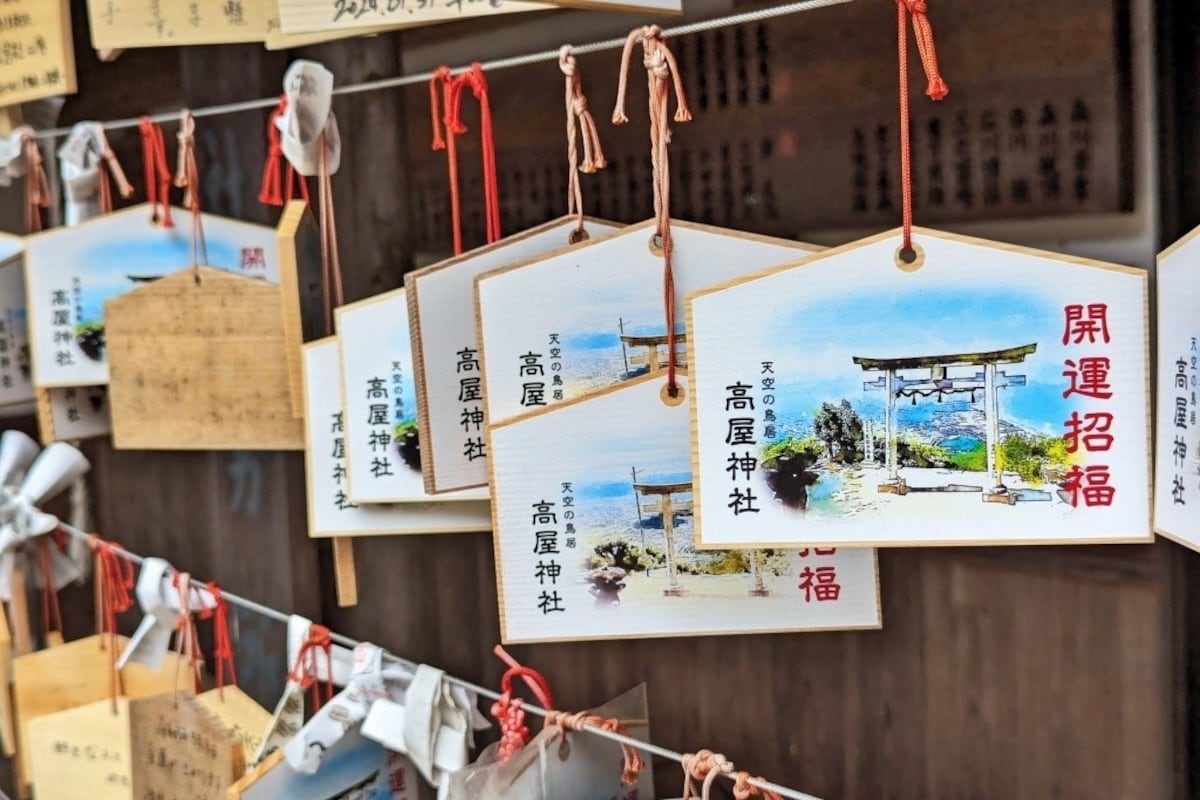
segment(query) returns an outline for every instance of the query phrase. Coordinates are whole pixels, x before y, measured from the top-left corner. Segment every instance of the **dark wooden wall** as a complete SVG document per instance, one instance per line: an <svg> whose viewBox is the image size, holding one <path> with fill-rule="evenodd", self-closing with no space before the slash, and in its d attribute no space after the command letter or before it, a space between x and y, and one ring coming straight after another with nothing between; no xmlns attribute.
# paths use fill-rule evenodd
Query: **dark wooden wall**
<svg viewBox="0 0 1200 800"><path fill-rule="evenodd" d="M1189 764L1196 733L1189 704L1194 675L1196 557L1167 542L1146 546L1071 548L897 550L880 553L883 631L513 647L514 655L548 675L563 708L592 705L642 680L649 684L654 741L679 750L713 747L746 768L825 798L1181 798L1193 794ZM499 635L490 537L482 534L358 540L359 607L339 609L333 601L327 546L306 540L302 460L298 454L116 452L99 440L86 446L95 466L91 481L98 530L139 552L155 554L262 602L321 619L340 631L492 686L502 672L489 651ZM425 107L411 107L420 93L392 91L339 99L335 110L351 150L334 182L348 301L398 286L418 247L404 221L423 211L408 181L405 156L421 146L407 139L425 120ZM288 56L237 46L132 52L105 66L80 46L80 94L67 102L62 119L108 118L275 94ZM206 208L266 223L275 216L255 202L263 153L264 112L199 122ZM263 703L273 703L285 670L282 625L240 615L239 676ZM302 54L326 62L342 83L396 74L401 69L397 36L311 47ZM73 592L71 629L82 634L88 622L85 590ZM113 137L130 173L139 173L136 137ZM677 767L657 764L660 797L678 792ZM1171 3L1177 24L1197 25L1188 3ZM1164 183L1164 195L1177 213L1184 182ZM1194 79L1176 93L1191 96Z"/></svg>

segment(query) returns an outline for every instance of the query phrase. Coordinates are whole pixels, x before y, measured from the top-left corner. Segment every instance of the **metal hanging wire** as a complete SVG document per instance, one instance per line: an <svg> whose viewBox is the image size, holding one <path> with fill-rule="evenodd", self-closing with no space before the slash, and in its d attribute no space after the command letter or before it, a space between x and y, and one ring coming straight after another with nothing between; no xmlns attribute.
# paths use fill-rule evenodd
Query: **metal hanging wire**
<svg viewBox="0 0 1200 800"><path fill-rule="evenodd" d="M664 36L675 37L728 27L764 21L817 9L847 3L853 0L801 0L776 6L733 14L664 29ZM333 90L333 95L347 95L428 83L433 76L432 71L339 86ZM273 108L278 102L278 95L272 97L189 109L194 118L210 117ZM559 51L555 49L481 62L486 72L547 62L558 62ZM572 45L572 53L579 55L623 48L625 36L579 45ZM101 122L102 127L107 130L136 128L143 117L132 117ZM70 126L37 131L36 137L40 139L59 138L70 134ZM179 121L179 112L150 115L151 120L160 124L173 124Z"/></svg>
<svg viewBox="0 0 1200 800"><path fill-rule="evenodd" d="M683 764L685 759L681 753L605 729L584 725L579 730L619 743L632 746L646 753ZM290 618L290 614L222 589L221 596L229 603L251 612L286 624ZM820 800L814 796L760 779L750 778L750 784L792 800ZM500 694L493 690L447 674L443 679L448 683L492 700L500 699ZM110 543L112 551L118 556L138 565L144 561L144 557ZM61 522L58 527L69 536L90 542L90 534ZM341 634L331 632L331 641L351 649L360 642ZM385 658L415 672L417 664L385 652ZM546 717L546 710L532 703L526 703L522 706L525 711L542 717ZM727 773L726 778L732 780L737 776Z"/></svg>

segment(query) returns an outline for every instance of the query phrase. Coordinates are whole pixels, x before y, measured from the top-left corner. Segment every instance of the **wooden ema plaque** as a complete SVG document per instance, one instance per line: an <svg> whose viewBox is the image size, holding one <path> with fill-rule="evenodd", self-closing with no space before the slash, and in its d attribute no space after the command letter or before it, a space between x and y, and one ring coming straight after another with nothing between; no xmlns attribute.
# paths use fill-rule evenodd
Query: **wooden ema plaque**
<svg viewBox="0 0 1200 800"><path fill-rule="evenodd" d="M114 444L118 449L298 450L303 448L302 425L291 413L279 287L202 266L197 273L189 268L109 301L106 307Z"/></svg>
<svg viewBox="0 0 1200 800"><path fill-rule="evenodd" d="M236 685L208 691L196 696L196 702L217 718L236 735L247 761L256 753L263 740L265 732L272 721L272 715Z"/></svg>
<svg viewBox="0 0 1200 800"><path fill-rule="evenodd" d="M131 754L131 787L134 798L153 798L164 800L224 800L229 788L246 772L242 740L217 717L190 695L168 692L157 696L130 701L129 738Z"/></svg>
<svg viewBox="0 0 1200 800"><path fill-rule="evenodd" d="M4 7L6 23L0 33L0 46L5 54L0 70L0 107L10 107L41 98L72 94L76 91L76 77L69 0L6 0Z"/></svg>
<svg viewBox="0 0 1200 800"><path fill-rule="evenodd" d="M28 743L20 748L22 773L28 778L33 776L31 755L34 750L31 728L35 719L93 703L104 712L98 716L110 715L110 705L107 701L111 691L110 673L112 665L107 636L91 636L48 649L18 657L13 661L14 693L17 727L21 742ZM126 697L135 698L154 695L175 689L177 674L180 686L188 687L189 671L175 668L179 657L169 652L161 670L157 673L137 664L127 665L121 672ZM43 797L72 797L86 795L43 793ZM117 637L118 652L125 647L127 639Z"/></svg>
<svg viewBox="0 0 1200 800"><path fill-rule="evenodd" d="M694 487L690 459L687 375L679 373L677 397L668 397L666 376L660 373L631 378L615 386L492 426L489 435L494 536L503 642L512 643L873 628L880 626L875 552L863 548L789 552L783 550L700 553L695 548Z"/></svg>
<svg viewBox="0 0 1200 800"><path fill-rule="evenodd" d="M28 777L38 798L85 797L91 800L133 800L131 781L131 753L129 741L129 698L118 698L115 713L110 700L99 701L40 717L31 723L22 749L31 765Z"/></svg>
<svg viewBox="0 0 1200 800"><path fill-rule="evenodd" d="M309 536L315 538L337 537L334 542L356 536L470 532L490 530L490 512L487 500L390 504L358 504L351 501L346 492L346 427L340 387L341 383L337 339L330 337L303 345L307 444L305 458Z"/></svg>
<svg viewBox="0 0 1200 800"><path fill-rule="evenodd" d="M319 227L305 202L297 200L288 203L280 219L277 230L284 335L286 344L286 358L292 414L297 418L304 417L303 376L300 348L303 344L324 336L323 323L324 317Z"/></svg>
<svg viewBox="0 0 1200 800"><path fill-rule="evenodd" d="M1154 531L1192 550L1200 550L1200 522L1192 506L1200 500L1200 421L1197 411L1200 388L1200 326L1197 322L1197 311L1200 307L1200 283L1196 282L1200 261L1200 229L1196 229L1162 252L1157 258L1157 365L1157 406L1154 475Z"/></svg>
<svg viewBox="0 0 1200 800"><path fill-rule="evenodd" d="M697 547L701 549L796 547L1138 543L1150 540L1147 271L919 228L914 231L915 261L900 260L900 230L863 239L792 264L697 291L687 297Z"/></svg>
<svg viewBox="0 0 1200 800"><path fill-rule="evenodd" d="M415 375L417 441L420 446L420 466L426 492L445 493L451 487L486 483L486 453L471 445L482 433L482 373L470 368L479 348L473 282L480 275L569 248L579 249L620 227L615 223L586 218L582 237L576 233L580 221L573 217L563 217L406 275L404 289L373 297L384 309L367 310L370 300L347 306L337 324L344 354L356 317L370 326L372 321L350 311L359 307L367 314L384 312L393 322L401 310L386 310L398 301L408 302L403 314L411 329L411 358ZM352 462L365 437L356 437L352 430L346 447ZM353 387L352 362L343 357L347 387ZM354 419L347 393L348 424L352 427L362 422ZM352 473L353 495L357 496L359 476ZM400 338L400 331L392 329L392 340Z"/></svg>

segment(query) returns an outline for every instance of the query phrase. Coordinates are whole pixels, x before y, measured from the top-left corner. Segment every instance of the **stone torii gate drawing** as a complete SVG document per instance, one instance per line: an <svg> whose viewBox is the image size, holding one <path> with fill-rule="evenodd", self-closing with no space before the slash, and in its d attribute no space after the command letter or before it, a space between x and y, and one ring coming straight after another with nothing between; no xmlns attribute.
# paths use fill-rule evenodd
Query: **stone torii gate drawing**
<svg viewBox="0 0 1200 800"><path fill-rule="evenodd" d="M633 487L637 496L639 525L644 524L643 515L661 514L666 543L666 561L668 584L662 593L669 597L683 597L688 594L678 580L677 557L674 533L674 517L693 515L693 500L674 500L672 496L690 494L693 490L692 482L667 483L636 482L636 475L639 470L633 469L635 479ZM755 549L750 556L752 587L748 592L750 596L765 597L770 596L770 590L766 588L763 573L763 552ZM641 497L656 498L642 506Z"/></svg>
<svg viewBox="0 0 1200 800"><path fill-rule="evenodd" d="M657 497L657 502L652 501L649 506L641 506L639 499L639 516L643 513L652 514L661 512L666 544L666 560L668 585L663 594L667 596L681 597L687 595L678 579L674 533L674 515L692 514L692 500L673 502L672 495L692 493L692 482L676 483L653 483L635 482L633 487L638 496Z"/></svg>
<svg viewBox="0 0 1200 800"><path fill-rule="evenodd" d="M898 472L896 398L904 397L927 397L969 393L973 399L977 392L983 391L986 443L987 475L991 486L984 490L983 499L987 502L1014 504L1018 498L1004 484L998 463L999 429L998 392L1000 388L1026 385L1026 375L1010 375L997 369L997 365L1021 363L1037 349L1037 343L1026 345L988 352L894 358L871 358L854 356L852 360L866 372L879 371L884 373L873 381L864 382L863 391L882 390L886 392L885 423L885 448L887 476L885 482L878 486L878 492L902 495L909 494L910 488ZM983 371L961 376L948 375L948 370L953 367L982 367ZM899 373L910 370L929 370L928 376L907 378Z"/></svg>

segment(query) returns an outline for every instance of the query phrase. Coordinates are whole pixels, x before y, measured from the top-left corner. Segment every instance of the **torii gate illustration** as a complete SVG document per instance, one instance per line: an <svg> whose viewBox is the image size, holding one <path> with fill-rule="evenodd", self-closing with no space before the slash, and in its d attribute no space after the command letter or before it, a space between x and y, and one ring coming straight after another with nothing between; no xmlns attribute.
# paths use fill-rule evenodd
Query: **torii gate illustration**
<svg viewBox="0 0 1200 800"><path fill-rule="evenodd" d="M998 365L1018 364L1037 350L1037 343L988 352L889 358L852 357L853 362L867 372L883 372L876 380L864 382L863 391L882 390L886 393L885 433L886 480L877 487L880 493L906 495L911 491L982 491L983 501L1013 505L1020 499L1035 500L1050 499L1048 493L1022 491L1018 494L1005 486L997 457L1000 439L1000 423L998 392L1000 388L1026 386L1026 377L997 370ZM983 392L983 408L985 420L987 487L970 487L958 485L939 487L910 487L898 471L897 442L898 437L896 399L904 397L915 399L968 393L973 401L978 392ZM951 375L950 369L982 367L982 372L976 371L963 375ZM902 373L915 370L928 370L928 376L906 377Z"/></svg>

